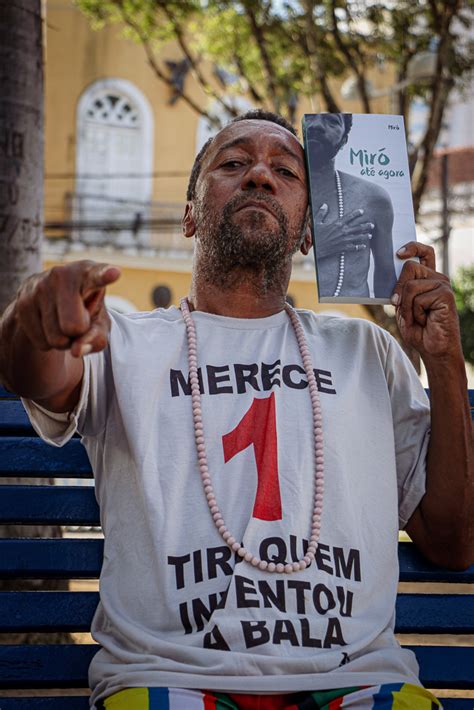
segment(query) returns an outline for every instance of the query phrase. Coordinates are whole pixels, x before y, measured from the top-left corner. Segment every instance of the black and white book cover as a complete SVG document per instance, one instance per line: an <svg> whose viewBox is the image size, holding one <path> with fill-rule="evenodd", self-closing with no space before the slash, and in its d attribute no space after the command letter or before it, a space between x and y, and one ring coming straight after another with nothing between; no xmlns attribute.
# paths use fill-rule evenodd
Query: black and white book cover
<svg viewBox="0 0 474 710"><path fill-rule="evenodd" d="M396 256L396 251L407 242L416 240L416 236L404 123L402 115L325 113L321 114L306 114L303 119L303 134L308 176L319 301L324 302L388 304L404 262Z"/></svg>

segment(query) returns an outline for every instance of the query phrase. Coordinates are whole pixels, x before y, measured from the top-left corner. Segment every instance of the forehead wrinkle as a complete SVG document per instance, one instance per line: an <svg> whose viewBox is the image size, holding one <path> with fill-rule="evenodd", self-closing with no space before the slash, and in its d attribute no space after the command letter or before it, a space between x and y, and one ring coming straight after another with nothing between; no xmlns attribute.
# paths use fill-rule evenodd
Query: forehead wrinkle
<svg viewBox="0 0 474 710"><path fill-rule="evenodd" d="M238 146L242 146L252 143L252 138L248 136L241 136L229 141L228 141L218 148L214 156L215 157L226 150ZM283 142L276 139L274 143L276 149L288 155L299 162L303 162L302 156L300 155L290 148Z"/></svg>

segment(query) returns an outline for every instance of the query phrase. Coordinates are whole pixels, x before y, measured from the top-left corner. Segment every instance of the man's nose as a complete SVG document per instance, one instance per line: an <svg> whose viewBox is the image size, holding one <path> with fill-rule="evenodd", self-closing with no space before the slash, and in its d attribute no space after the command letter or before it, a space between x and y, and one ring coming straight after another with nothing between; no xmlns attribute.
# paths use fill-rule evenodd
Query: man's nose
<svg viewBox="0 0 474 710"><path fill-rule="evenodd" d="M246 172L242 181L242 190L251 190L260 189L274 194L275 188L275 181L270 167L263 162L259 162L252 165L247 172Z"/></svg>

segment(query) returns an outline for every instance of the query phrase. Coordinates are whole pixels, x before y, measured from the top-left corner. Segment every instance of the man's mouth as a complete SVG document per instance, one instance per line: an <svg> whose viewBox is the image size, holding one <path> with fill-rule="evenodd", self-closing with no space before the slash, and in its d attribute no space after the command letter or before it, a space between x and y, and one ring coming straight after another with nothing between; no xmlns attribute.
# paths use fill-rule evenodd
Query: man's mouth
<svg viewBox="0 0 474 710"><path fill-rule="evenodd" d="M249 208L263 210L275 217L274 213L266 203L258 200L259 201L249 201L238 207L234 212L235 213Z"/></svg>

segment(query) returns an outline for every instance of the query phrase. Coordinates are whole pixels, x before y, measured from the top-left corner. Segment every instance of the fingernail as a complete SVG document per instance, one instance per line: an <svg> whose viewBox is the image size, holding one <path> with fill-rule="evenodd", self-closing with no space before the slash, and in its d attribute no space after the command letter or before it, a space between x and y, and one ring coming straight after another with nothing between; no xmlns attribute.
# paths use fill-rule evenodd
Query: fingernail
<svg viewBox="0 0 474 710"><path fill-rule="evenodd" d="M321 206L321 209L328 209L328 207L327 203L323 203Z"/></svg>
<svg viewBox="0 0 474 710"><path fill-rule="evenodd" d="M406 253L407 251L406 247L400 247L402 248L398 249L396 253L399 255L402 254Z"/></svg>
<svg viewBox="0 0 474 710"><path fill-rule="evenodd" d="M90 344L85 344L80 348L79 355L80 357L84 357L86 355L90 354L92 351L92 345Z"/></svg>
<svg viewBox="0 0 474 710"><path fill-rule="evenodd" d="M370 238L371 240L373 236L370 232L368 235L369 240Z"/></svg>
<svg viewBox="0 0 474 710"><path fill-rule="evenodd" d="M370 229L374 229L375 226L374 223L369 223L369 227Z"/></svg>
<svg viewBox="0 0 474 710"><path fill-rule="evenodd" d="M397 306L398 305L400 301L400 297L398 293L394 293L391 297L391 303L395 306Z"/></svg>
<svg viewBox="0 0 474 710"><path fill-rule="evenodd" d="M362 208L358 210L358 212L360 215L364 214L364 208L363 210Z"/></svg>

